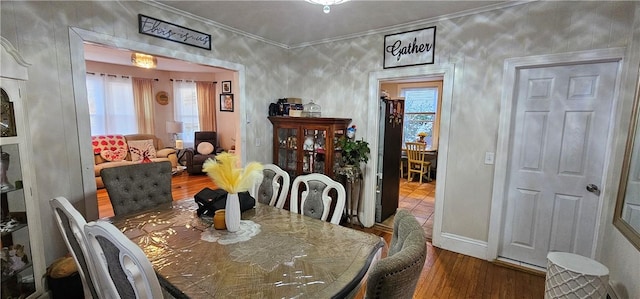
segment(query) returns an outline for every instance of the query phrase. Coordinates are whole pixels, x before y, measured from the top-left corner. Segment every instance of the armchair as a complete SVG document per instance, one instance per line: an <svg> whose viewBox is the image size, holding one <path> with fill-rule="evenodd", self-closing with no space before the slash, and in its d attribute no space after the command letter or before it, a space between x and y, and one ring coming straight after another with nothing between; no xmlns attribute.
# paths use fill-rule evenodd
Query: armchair
<svg viewBox="0 0 640 299"><path fill-rule="evenodd" d="M217 139L217 133L213 131L195 131L194 146L195 147L186 149L184 154L185 158L186 170L189 174L202 174L202 167L204 162L209 158L215 159L215 156L224 150L218 146Z"/></svg>

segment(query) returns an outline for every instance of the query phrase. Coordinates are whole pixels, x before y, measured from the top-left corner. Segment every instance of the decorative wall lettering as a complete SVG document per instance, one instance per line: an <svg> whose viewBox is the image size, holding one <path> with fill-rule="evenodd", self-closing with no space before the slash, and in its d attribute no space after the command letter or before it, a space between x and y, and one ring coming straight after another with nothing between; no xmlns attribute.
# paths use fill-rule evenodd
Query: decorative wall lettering
<svg viewBox="0 0 640 299"><path fill-rule="evenodd" d="M394 34L385 35L384 40L384 55L383 68L389 68L427 64L434 64L435 40L436 26Z"/></svg>
<svg viewBox="0 0 640 299"><path fill-rule="evenodd" d="M190 29L182 26L159 20L154 18L139 14L138 17L139 29L139 33L148 35L180 43L205 49L211 50L211 35Z"/></svg>

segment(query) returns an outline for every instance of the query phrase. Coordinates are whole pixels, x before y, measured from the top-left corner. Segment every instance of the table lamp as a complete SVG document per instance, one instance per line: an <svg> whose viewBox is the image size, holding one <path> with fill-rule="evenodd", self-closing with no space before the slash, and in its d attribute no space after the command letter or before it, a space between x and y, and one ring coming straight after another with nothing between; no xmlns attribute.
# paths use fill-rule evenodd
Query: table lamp
<svg viewBox="0 0 640 299"><path fill-rule="evenodd" d="M172 138L172 140L171 140L174 144L176 149L183 149L183 141L178 139L178 134L183 132L183 124L182 122L174 121L167 121L166 124L166 129L167 133L171 134Z"/></svg>

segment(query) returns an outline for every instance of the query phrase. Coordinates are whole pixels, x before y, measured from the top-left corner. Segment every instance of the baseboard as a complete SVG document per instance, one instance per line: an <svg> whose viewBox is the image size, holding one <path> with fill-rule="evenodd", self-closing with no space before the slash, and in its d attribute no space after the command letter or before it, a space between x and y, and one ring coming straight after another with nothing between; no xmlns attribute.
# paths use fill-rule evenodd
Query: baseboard
<svg viewBox="0 0 640 299"><path fill-rule="evenodd" d="M487 260L487 242L473 239L453 234L445 233L440 235L438 247L451 251L485 260Z"/></svg>
<svg viewBox="0 0 640 299"><path fill-rule="evenodd" d="M545 277L546 275L546 269L528 264L500 257L492 262L493 264L504 267L528 273L534 275Z"/></svg>

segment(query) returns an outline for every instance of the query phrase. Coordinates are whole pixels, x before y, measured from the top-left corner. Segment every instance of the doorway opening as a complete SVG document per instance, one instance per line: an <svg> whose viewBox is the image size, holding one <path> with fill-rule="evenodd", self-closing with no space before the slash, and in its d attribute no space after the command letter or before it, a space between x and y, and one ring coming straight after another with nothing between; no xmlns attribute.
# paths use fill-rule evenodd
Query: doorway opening
<svg viewBox="0 0 640 299"><path fill-rule="evenodd" d="M381 197L395 197L393 198L380 198L380 212L376 212L376 224L379 228L388 230L392 229L396 209L402 209L410 211L422 226L428 239L432 239L435 210L435 182L436 171L440 113L440 108L442 100L442 77L416 76L418 77L385 80L380 82L381 93L387 98L403 103L395 106L394 113L402 114L402 121L396 126L389 125L386 119L389 113L381 105L381 115L379 131L380 140L379 155L381 161L378 169L384 174L378 188L382 187ZM423 175L423 180L416 178L415 173L411 175L407 174L409 165L405 149L406 142L423 142L428 151L424 155L424 159L432 165L427 174ZM389 142L398 143L390 147ZM395 170L399 168L399 175Z"/></svg>

